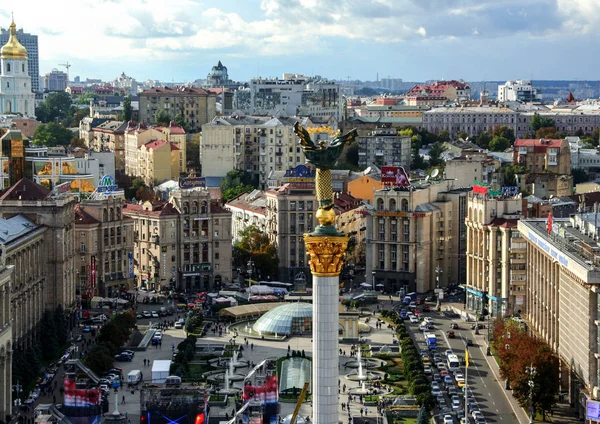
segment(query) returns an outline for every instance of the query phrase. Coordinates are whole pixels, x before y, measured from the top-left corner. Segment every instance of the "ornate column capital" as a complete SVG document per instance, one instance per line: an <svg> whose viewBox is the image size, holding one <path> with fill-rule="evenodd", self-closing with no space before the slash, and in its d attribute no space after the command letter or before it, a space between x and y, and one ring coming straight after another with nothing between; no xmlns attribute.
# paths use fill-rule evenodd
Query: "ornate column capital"
<svg viewBox="0 0 600 424"><path fill-rule="evenodd" d="M324 276L328 277L339 276L342 268L343 260L348 244L349 238L345 236L312 236L309 234L304 234L304 240L307 252L311 257L309 264L312 275L317 276Z"/></svg>

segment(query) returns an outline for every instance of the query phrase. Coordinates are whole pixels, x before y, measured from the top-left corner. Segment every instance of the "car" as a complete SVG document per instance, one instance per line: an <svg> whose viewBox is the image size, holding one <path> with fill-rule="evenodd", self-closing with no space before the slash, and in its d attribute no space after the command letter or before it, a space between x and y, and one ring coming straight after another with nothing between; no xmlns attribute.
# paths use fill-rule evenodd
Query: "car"
<svg viewBox="0 0 600 424"><path fill-rule="evenodd" d="M482 413L478 410L472 412L472 416L474 421L479 422L480 419L485 419Z"/></svg>
<svg viewBox="0 0 600 424"><path fill-rule="evenodd" d="M131 357L132 355L132 359L135 355L135 352L131 350L122 350L121 353L125 353L130 355Z"/></svg>
<svg viewBox="0 0 600 424"><path fill-rule="evenodd" d="M473 340L471 339L467 339L466 341L466 345L469 346L473 346Z"/></svg>
<svg viewBox="0 0 600 424"><path fill-rule="evenodd" d="M451 339L456 337L456 335L454 331L447 331L446 334L447 337Z"/></svg>
<svg viewBox="0 0 600 424"><path fill-rule="evenodd" d="M461 380L457 381L457 383L458 387L462 388L466 386L466 382L464 380Z"/></svg>
<svg viewBox="0 0 600 424"><path fill-rule="evenodd" d="M448 414L443 416L443 424L453 424L454 422L453 416Z"/></svg>
<svg viewBox="0 0 600 424"><path fill-rule="evenodd" d="M460 410L462 405L462 404L460 400L457 396L454 396L452 399L452 404L451 402L452 408L452 409L456 410Z"/></svg>
<svg viewBox="0 0 600 424"><path fill-rule="evenodd" d="M473 402L469 402L468 404L468 408L469 412L478 411L479 411L479 407L477 403Z"/></svg>
<svg viewBox="0 0 600 424"><path fill-rule="evenodd" d="M431 367L429 365L425 365L423 368L424 373L427 375L431 375L432 371L431 372Z"/></svg>
<svg viewBox="0 0 600 424"><path fill-rule="evenodd" d="M431 362L430 362L429 358L423 358L423 365L430 366L431 366Z"/></svg>
<svg viewBox="0 0 600 424"><path fill-rule="evenodd" d="M460 328L458 326L458 324L457 324L453 322L453 323L450 324L450 329L456 329Z"/></svg>
<svg viewBox="0 0 600 424"><path fill-rule="evenodd" d="M464 382L464 374L463 374L460 372L456 372L454 375L456 381L458 381L463 380Z"/></svg>
<svg viewBox="0 0 600 424"><path fill-rule="evenodd" d="M413 323L419 323L419 319L415 316L414 315L410 317L410 322Z"/></svg>
<svg viewBox="0 0 600 424"><path fill-rule="evenodd" d="M445 351L445 356L447 357L449 355L454 354L453 350L451 349L449 349Z"/></svg>
<svg viewBox="0 0 600 424"><path fill-rule="evenodd" d="M175 329L183 329L184 324L183 320L178 320L175 324L175 326L174 324Z"/></svg>
<svg viewBox="0 0 600 424"><path fill-rule="evenodd" d="M423 312L430 312L431 310L430 306L428 305L424 305L423 308Z"/></svg>
<svg viewBox="0 0 600 424"><path fill-rule="evenodd" d="M124 361L131 362L133 357L125 353L121 353L116 355L115 355L114 359L117 361Z"/></svg>
<svg viewBox="0 0 600 424"><path fill-rule="evenodd" d="M445 379L445 377L449 376L450 378L452 378L451 375L450 377L447 370L443 369L441 370L440 371L440 376Z"/></svg>
<svg viewBox="0 0 600 424"><path fill-rule="evenodd" d="M449 384L454 384L454 380L453 380L452 376L447 375L443 377L444 379L444 383L448 385Z"/></svg>
<svg viewBox="0 0 600 424"><path fill-rule="evenodd" d="M136 314L136 319L143 319L144 317L145 316L141 313L137 313L139 314Z"/></svg>
<svg viewBox="0 0 600 424"><path fill-rule="evenodd" d="M450 385L447 387L447 391L449 396L453 396L457 395L458 391L456 387L454 385Z"/></svg>
<svg viewBox="0 0 600 424"><path fill-rule="evenodd" d="M438 367L438 370L446 369L446 364L444 362L440 361L435 363L437 369Z"/></svg>
<svg viewBox="0 0 600 424"><path fill-rule="evenodd" d="M157 311L152 311L151 313L151 317L154 318L159 318L159 313L158 315Z"/></svg>
<svg viewBox="0 0 600 424"><path fill-rule="evenodd" d="M104 393L108 392L109 390L109 386L106 384L100 384L100 390Z"/></svg>
<svg viewBox="0 0 600 424"><path fill-rule="evenodd" d="M143 311L142 313L144 318L148 318L152 317L152 316L151 312L147 311Z"/></svg>
<svg viewBox="0 0 600 424"><path fill-rule="evenodd" d="M88 325L87 325L83 327L82 332L85 333L90 333L91 331L91 327Z"/></svg>
<svg viewBox="0 0 600 424"><path fill-rule="evenodd" d="M409 308L416 309L417 307L417 303L413 301L414 302L410 302L408 306Z"/></svg>

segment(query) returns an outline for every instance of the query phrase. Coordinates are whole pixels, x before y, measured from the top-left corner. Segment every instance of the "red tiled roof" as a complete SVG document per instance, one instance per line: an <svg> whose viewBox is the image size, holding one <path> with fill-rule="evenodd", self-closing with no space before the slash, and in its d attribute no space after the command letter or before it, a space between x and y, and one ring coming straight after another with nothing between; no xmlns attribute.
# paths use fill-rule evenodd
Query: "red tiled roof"
<svg viewBox="0 0 600 424"><path fill-rule="evenodd" d="M171 143L169 143L170 145L171 151L177 151L181 149L177 146Z"/></svg>
<svg viewBox="0 0 600 424"><path fill-rule="evenodd" d="M167 144L165 141L161 140L154 140L149 142L144 145L147 150L156 149L161 147Z"/></svg>
<svg viewBox="0 0 600 424"><path fill-rule="evenodd" d="M77 204L74 209L75 215L75 224L99 224L100 222L96 219L87 213L82 209L80 204Z"/></svg>
<svg viewBox="0 0 600 424"><path fill-rule="evenodd" d="M565 140L561 139L516 139L513 147L533 147L560 148Z"/></svg>
<svg viewBox="0 0 600 424"><path fill-rule="evenodd" d="M44 200L49 197L49 192L42 186L26 178L23 178L9 188L0 196L0 200Z"/></svg>
<svg viewBox="0 0 600 424"><path fill-rule="evenodd" d="M126 203L122 210L124 214L133 213L147 215L165 216L168 215L179 215L179 213L174 206L169 203L165 201L156 201L152 203L152 210L144 210L143 205L131 203Z"/></svg>

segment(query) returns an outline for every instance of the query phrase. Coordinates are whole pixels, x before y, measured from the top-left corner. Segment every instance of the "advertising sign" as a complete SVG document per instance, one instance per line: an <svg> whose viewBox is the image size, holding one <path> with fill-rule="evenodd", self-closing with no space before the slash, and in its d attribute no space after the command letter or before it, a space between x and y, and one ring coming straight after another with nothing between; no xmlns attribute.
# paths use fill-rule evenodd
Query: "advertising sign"
<svg viewBox="0 0 600 424"><path fill-rule="evenodd" d="M100 405L100 392L99 388L83 389L76 389L76 379L64 378L64 399L63 404L68 407L88 407Z"/></svg>
<svg viewBox="0 0 600 424"><path fill-rule="evenodd" d="M98 187L96 188L96 192L101 193L109 193L114 192L119 190L118 186L115 183L115 181L113 177L107 174L103 176L99 183Z"/></svg>
<svg viewBox="0 0 600 424"><path fill-rule="evenodd" d="M381 182L385 184L390 184L395 186L406 187L410 186L409 176L403 167L387 166L382 166L381 171Z"/></svg>
<svg viewBox="0 0 600 424"><path fill-rule="evenodd" d="M519 194L519 187L515 186L503 186L501 189L502 194L506 196L515 196Z"/></svg>
<svg viewBox="0 0 600 424"><path fill-rule="evenodd" d="M591 400L587 400L586 409L586 417L588 420L592 420L596 421L600 420L600 402Z"/></svg>
<svg viewBox="0 0 600 424"><path fill-rule="evenodd" d="M205 177L183 177L179 179L179 187L182 189L189 189L201 187L199 188L205 188L206 184Z"/></svg>
<svg viewBox="0 0 600 424"><path fill-rule="evenodd" d="M92 295L95 296L97 295L96 284L96 260L95 255L91 256L90 277L90 283L92 291Z"/></svg>
<svg viewBox="0 0 600 424"><path fill-rule="evenodd" d="M134 253L130 252L128 254L128 263L129 277L132 278L134 277L134 269L133 258L133 254Z"/></svg>
<svg viewBox="0 0 600 424"><path fill-rule="evenodd" d="M264 386L254 386L248 385L244 386L243 393L243 399L245 403L251 400L260 402L266 404L276 404L278 400L278 384L276 375L266 376L266 381Z"/></svg>
<svg viewBox="0 0 600 424"><path fill-rule="evenodd" d="M487 194L488 192L488 187L481 185L473 185L472 188L473 188L473 192L479 194Z"/></svg>

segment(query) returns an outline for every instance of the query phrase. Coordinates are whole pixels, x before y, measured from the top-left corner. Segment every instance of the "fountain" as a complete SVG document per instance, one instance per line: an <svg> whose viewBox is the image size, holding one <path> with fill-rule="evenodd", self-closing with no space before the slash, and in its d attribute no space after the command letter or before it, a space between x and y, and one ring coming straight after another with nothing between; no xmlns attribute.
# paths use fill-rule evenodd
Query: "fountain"
<svg viewBox="0 0 600 424"><path fill-rule="evenodd" d="M225 392L229 393L230 387L230 375L229 370L226 369L225 372L224 376L224 380Z"/></svg>
<svg viewBox="0 0 600 424"><path fill-rule="evenodd" d="M361 358L361 350L359 347L357 355L358 367L358 379L360 380L364 380L365 376L363 372L363 370ZM363 385L364 387L364 383L363 381Z"/></svg>
<svg viewBox="0 0 600 424"><path fill-rule="evenodd" d="M358 371L353 371L346 375L346 378L351 381L360 381L365 382L363 381L383 380L383 373L375 371L365 371L363 367L362 357L361 351L362 350L358 349L356 363L358 367Z"/></svg>
<svg viewBox="0 0 600 424"><path fill-rule="evenodd" d="M363 380L361 383L361 389L363 393L366 393L366 388L365 383Z"/></svg>

